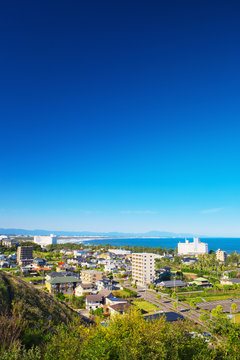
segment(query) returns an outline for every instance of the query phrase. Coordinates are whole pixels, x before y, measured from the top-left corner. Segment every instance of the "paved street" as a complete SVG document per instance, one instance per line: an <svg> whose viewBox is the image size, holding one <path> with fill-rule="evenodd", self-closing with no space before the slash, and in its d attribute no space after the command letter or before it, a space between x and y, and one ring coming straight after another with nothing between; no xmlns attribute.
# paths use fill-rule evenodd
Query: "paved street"
<svg viewBox="0 0 240 360"><path fill-rule="evenodd" d="M178 309L175 309L173 304L176 300L171 299L168 295L164 293L157 293L153 291L142 288L133 289L128 282L123 285L135 291L137 291L139 296L144 299L159 307L159 310L161 310L165 312L174 311L174 312L178 312L186 318L199 324L203 326L206 326L199 320L199 316L202 314L200 310L196 310L191 308L189 305L178 302ZM161 299L157 299L156 296L159 294L161 295Z"/></svg>

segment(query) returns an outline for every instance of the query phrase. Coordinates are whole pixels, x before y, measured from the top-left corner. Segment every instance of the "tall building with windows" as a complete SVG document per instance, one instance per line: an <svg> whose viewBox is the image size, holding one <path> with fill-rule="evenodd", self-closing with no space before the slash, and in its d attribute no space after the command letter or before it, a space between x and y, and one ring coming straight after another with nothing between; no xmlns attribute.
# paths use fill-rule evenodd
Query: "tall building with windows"
<svg viewBox="0 0 240 360"><path fill-rule="evenodd" d="M181 255L191 255L208 254L208 244L199 241L199 238L195 237L193 240L193 242L189 242L186 238L185 243L178 242L178 254Z"/></svg>
<svg viewBox="0 0 240 360"><path fill-rule="evenodd" d="M33 259L33 247L29 246L18 246L17 251L17 261L18 265L23 266L25 266L32 263Z"/></svg>
<svg viewBox="0 0 240 360"><path fill-rule="evenodd" d="M221 262L225 262L227 258L227 253L225 251L221 251L219 248L216 252L216 256L217 260L219 260Z"/></svg>
<svg viewBox="0 0 240 360"><path fill-rule="evenodd" d="M133 253L132 256L132 275L133 281L134 281L141 286L145 286L155 280L155 261L156 255L151 253Z"/></svg>

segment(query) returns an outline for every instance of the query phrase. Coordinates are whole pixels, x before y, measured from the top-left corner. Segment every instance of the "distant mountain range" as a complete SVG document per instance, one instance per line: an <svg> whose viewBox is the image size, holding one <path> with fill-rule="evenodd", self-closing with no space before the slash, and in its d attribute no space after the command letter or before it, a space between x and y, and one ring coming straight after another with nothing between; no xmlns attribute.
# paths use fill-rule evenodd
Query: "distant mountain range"
<svg viewBox="0 0 240 360"><path fill-rule="evenodd" d="M9 235L26 235L30 236L39 235L47 235L54 234L60 236L95 236L118 237L177 237L182 238L186 237L201 236L196 234L184 233L177 233L161 231L151 231L143 233L133 233L111 232L99 232L77 231L68 231L40 230L42 229L30 230L25 229L7 228L9 229L0 228L0 234ZM201 237L205 237L202 234Z"/></svg>

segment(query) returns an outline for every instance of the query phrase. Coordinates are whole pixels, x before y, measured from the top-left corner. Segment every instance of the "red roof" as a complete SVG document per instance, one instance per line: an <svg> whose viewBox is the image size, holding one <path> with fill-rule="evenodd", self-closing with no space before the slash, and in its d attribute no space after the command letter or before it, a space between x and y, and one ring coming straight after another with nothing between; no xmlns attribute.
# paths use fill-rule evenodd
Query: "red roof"
<svg viewBox="0 0 240 360"><path fill-rule="evenodd" d="M58 263L58 265L63 265L64 263L65 262L62 262Z"/></svg>
<svg viewBox="0 0 240 360"><path fill-rule="evenodd" d="M51 271L51 269L47 267L36 267L36 270L39 271Z"/></svg>

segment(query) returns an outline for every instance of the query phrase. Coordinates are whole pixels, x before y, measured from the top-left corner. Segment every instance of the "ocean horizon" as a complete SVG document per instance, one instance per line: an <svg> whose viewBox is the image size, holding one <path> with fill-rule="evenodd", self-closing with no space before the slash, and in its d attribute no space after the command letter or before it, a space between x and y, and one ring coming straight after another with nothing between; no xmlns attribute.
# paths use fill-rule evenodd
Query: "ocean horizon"
<svg viewBox="0 0 240 360"><path fill-rule="evenodd" d="M85 245L104 245L109 244L113 246L138 246L157 247L161 246L162 248L175 249L179 242L185 242L185 238L150 238L123 238L121 237L115 238L111 238L91 239L82 240L69 239L64 242L79 243L79 244L83 243ZM200 238L201 243L202 242L208 243L208 250L213 250L215 251L220 248L228 253L236 252L240 253L240 238L223 238L219 237L213 238L205 238ZM188 238L188 240L192 241L192 238Z"/></svg>

